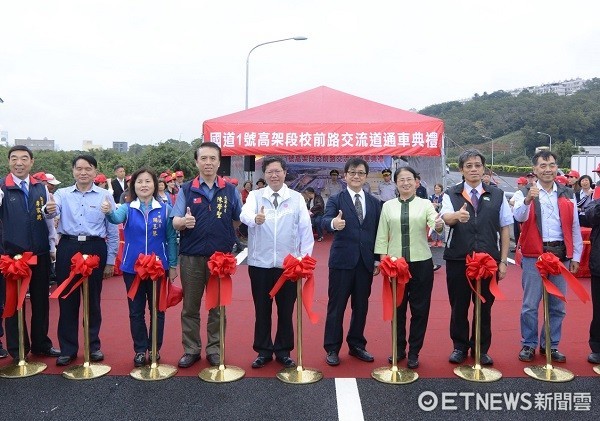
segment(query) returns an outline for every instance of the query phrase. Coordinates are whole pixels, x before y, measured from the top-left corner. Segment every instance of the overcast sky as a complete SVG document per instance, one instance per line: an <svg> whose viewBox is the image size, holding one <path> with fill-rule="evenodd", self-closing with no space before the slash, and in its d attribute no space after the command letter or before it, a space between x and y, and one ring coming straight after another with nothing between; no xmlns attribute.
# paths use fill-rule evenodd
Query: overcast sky
<svg viewBox="0 0 600 421"><path fill-rule="evenodd" d="M79 149L84 139L109 148L114 140L151 145L171 138L189 141L200 136L203 120L243 110L245 98L246 56L253 46L263 42L297 36L307 36L307 41L287 41L258 47L250 56L249 107L256 106L323 85L400 109L420 109L433 104L470 97L475 93L492 92L580 77L586 79L600 76L600 2L577 0L558 3L538 0L491 2L477 0L387 1L369 0L279 0L163 1L119 0L86 1L5 0L0 7L0 99L0 130L7 131L9 140L26 137L55 139L60 149Z"/></svg>

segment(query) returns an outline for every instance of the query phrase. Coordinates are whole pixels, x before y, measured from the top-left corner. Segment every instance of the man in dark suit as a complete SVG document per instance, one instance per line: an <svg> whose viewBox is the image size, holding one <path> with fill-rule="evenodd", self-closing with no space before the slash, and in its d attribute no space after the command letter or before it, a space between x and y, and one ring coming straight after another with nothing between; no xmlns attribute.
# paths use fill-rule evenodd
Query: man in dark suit
<svg viewBox="0 0 600 421"><path fill-rule="evenodd" d="M126 188L126 181L125 179L126 173L125 169L123 165L116 165L114 171L115 177L111 181L111 185L113 193L113 197L116 203L120 203L120 198L122 194Z"/></svg>
<svg viewBox="0 0 600 421"><path fill-rule="evenodd" d="M349 347L349 354L365 362L374 362L373 356L366 351L366 339L364 335L369 298L374 274L378 273L375 261L374 246L381 210L380 200L362 190L369 171L368 163L360 158L350 158L344 168L347 188L329 198L322 222L323 228L334 233L334 238L330 252L329 267L328 307L324 338L324 348L327 353L326 362L333 367L339 364L339 353L343 340L343 318L348 299L352 297L352 313L350 325L346 339Z"/></svg>

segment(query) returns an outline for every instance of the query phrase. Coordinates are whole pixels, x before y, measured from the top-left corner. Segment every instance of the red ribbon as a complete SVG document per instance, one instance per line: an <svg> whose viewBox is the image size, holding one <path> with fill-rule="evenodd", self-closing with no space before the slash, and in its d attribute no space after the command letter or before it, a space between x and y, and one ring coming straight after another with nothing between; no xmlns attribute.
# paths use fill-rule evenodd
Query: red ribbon
<svg viewBox="0 0 600 421"><path fill-rule="evenodd" d="M162 263L159 257L154 253L147 255L140 253L134 265L134 270L136 275L127 295L129 299L133 300L139 288L140 283L143 281L151 281L155 282L162 280L157 306L157 311L165 311L167 308L167 289L165 271Z"/></svg>
<svg viewBox="0 0 600 421"><path fill-rule="evenodd" d="M30 252L25 252L22 254L15 255L13 258L8 255L4 255L0 256L0 272L4 275L6 282L6 293L5 304L2 318L8 318L14 315L15 311L22 309L23 303L31 280L32 272L30 265L37 265L37 256ZM20 290L17 289L17 282L21 280Z"/></svg>
<svg viewBox="0 0 600 421"><path fill-rule="evenodd" d="M232 300L232 280L231 275L235 274L237 267L237 260L231 253L215 252L211 257L207 263L209 270L211 274L206 287L206 305L209 310L221 305L224 306L231 304ZM220 292L219 289L219 279L220 281Z"/></svg>
<svg viewBox="0 0 600 421"><path fill-rule="evenodd" d="M73 285L67 294L60 298L66 298L86 280L90 276L94 269L98 268L100 263L100 258L96 255L83 255L80 251L71 258L71 271L68 278L61 283L51 295L50 298L59 298L61 294L69 285L77 275L82 275Z"/></svg>
<svg viewBox="0 0 600 421"><path fill-rule="evenodd" d="M479 253L473 252L473 254L466 257L466 276L469 282L471 288L480 299L482 303L487 302L482 295L477 293L474 282L480 282L491 277L489 289L493 296L499 299L506 299L499 287L496 279L498 268L497 262L487 253Z"/></svg>
<svg viewBox="0 0 600 421"><path fill-rule="evenodd" d="M551 294L566 302L566 299L560 290L548 279L548 275L558 275L562 274L568 285L582 302L585 303L591 298L582 285L555 255L549 252L544 252L538 259L536 266L541 276L544 286L549 294Z"/></svg>
<svg viewBox="0 0 600 421"><path fill-rule="evenodd" d="M271 299L275 296L287 280L295 282L300 281L305 277L306 281L302 289L302 297L303 305L310 320L313 324L318 322L319 315L313 312L312 308L314 293L314 278L313 274L316 264L316 260L307 254L304 258L297 258L288 253L283 262L283 267L284 271L269 293Z"/></svg>
<svg viewBox="0 0 600 421"><path fill-rule="evenodd" d="M391 279L396 279L396 307L400 306L403 300L405 288L411 277L408 264L404 258L393 258L389 256L385 256L380 263L380 271L383 276L382 301L383 303L383 320L386 321L392 320L394 311Z"/></svg>

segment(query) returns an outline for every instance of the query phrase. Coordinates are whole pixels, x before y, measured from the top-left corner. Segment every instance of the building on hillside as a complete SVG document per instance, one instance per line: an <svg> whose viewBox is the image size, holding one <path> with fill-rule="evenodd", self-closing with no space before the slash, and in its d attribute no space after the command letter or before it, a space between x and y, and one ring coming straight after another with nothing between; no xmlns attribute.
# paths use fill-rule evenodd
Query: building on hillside
<svg viewBox="0 0 600 421"><path fill-rule="evenodd" d="M3 146L8 147L8 132L6 131L0 131L0 146Z"/></svg>
<svg viewBox="0 0 600 421"><path fill-rule="evenodd" d="M571 95L572 94L583 88L586 81L580 78L534 86L520 88L509 91L513 96L519 95L522 91L526 90L538 95L550 93L554 93L561 96Z"/></svg>
<svg viewBox="0 0 600 421"><path fill-rule="evenodd" d="M92 143L94 142L90 140L83 140L82 145L82 150L85 151L97 150L101 150L104 148L100 145L96 145Z"/></svg>
<svg viewBox="0 0 600 421"><path fill-rule="evenodd" d="M36 150L55 150L55 140L51 140L45 137L44 139L32 139L29 137L25 139L15 139L15 145L22 145L26 146L33 151Z"/></svg>
<svg viewBox="0 0 600 421"><path fill-rule="evenodd" d="M128 150L128 142L119 141L115 141L114 140L112 149L118 152L122 153L126 153Z"/></svg>

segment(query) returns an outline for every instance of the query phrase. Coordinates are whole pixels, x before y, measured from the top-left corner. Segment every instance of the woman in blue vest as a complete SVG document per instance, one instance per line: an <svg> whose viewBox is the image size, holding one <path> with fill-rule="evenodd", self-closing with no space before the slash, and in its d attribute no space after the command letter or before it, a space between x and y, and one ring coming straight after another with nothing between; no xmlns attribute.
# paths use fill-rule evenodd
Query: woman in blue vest
<svg viewBox="0 0 600 421"><path fill-rule="evenodd" d="M123 223L125 243L121 267L127 291L129 290L136 276L134 267L140 253L146 255L154 254L159 257L168 276L171 281L177 276L176 233L172 225L172 220L169 216L171 206L166 203L157 200L158 188L158 180L155 172L146 168L141 168L132 175L130 180L131 192L131 201L113 210L109 201L105 200L102 205L102 209L110 223L117 224ZM130 325L135 354L134 359L134 367L140 367L146 364L146 351L151 352L152 337L151 339L152 326L147 327L145 317L145 306L147 301L150 311L152 307L152 282L143 280L140 284L134 299L128 299L130 318ZM157 357L162 344L165 318L164 312L158 311L157 338ZM160 281L156 287L160 288Z"/></svg>

